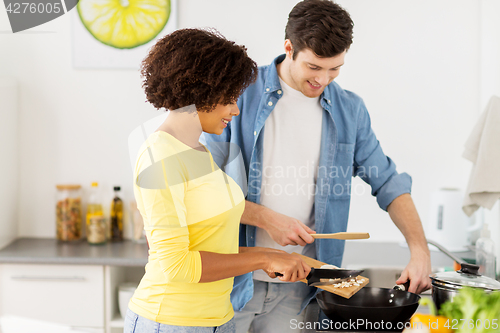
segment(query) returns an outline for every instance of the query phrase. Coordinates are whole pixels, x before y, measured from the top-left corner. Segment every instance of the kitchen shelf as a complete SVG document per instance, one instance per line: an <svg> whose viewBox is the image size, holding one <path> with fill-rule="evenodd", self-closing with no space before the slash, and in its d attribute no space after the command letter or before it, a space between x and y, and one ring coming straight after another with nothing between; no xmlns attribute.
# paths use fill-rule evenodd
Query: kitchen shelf
<svg viewBox="0 0 500 333"><path fill-rule="evenodd" d="M118 266L105 266L105 293L106 305L105 309L106 323L106 333L123 332L124 320L119 313L118 296L118 286L124 282L134 282L138 284L144 274L144 267Z"/></svg>

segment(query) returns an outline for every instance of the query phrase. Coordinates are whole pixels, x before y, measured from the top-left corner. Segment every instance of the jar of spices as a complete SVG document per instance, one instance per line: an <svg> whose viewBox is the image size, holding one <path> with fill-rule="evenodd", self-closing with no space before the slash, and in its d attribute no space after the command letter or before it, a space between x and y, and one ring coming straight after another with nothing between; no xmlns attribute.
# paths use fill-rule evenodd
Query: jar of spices
<svg viewBox="0 0 500 333"><path fill-rule="evenodd" d="M82 213L81 190L81 185L56 185L57 190L56 195L56 238L61 241L75 241L80 240L82 228Z"/></svg>

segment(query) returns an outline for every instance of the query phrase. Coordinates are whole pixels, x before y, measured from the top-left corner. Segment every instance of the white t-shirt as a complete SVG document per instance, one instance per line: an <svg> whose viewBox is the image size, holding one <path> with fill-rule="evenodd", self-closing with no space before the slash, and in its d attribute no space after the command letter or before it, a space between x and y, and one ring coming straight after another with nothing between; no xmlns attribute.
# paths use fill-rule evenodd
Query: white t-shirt
<svg viewBox="0 0 500 333"><path fill-rule="evenodd" d="M323 109L320 104L320 97L310 98L289 86L280 78L283 96L278 100L274 109L266 120L264 128L262 183L260 201L262 205L282 214L295 218L314 229L314 201L320 152ZM275 248L283 250L289 253L295 252L310 256L315 256L314 243L303 246L281 246L274 241L265 230L257 227L256 240L256 246ZM263 270L259 270L254 273L254 279L263 281L276 282L282 282L278 279L271 279Z"/></svg>

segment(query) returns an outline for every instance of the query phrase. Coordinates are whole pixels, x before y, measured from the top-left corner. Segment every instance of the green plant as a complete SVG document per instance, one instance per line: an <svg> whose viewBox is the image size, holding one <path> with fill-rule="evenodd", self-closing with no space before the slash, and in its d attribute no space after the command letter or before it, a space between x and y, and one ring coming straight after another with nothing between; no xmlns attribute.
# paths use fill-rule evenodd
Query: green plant
<svg viewBox="0 0 500 333"><path fill-rule="evenodd" d="M442 315L450 318L450 327L456 330L457 333L465 332L470 333L500 332L500 292L495 292L487 293L481 289L464 287L458 293L456 297L451 301L445 302L442 306L439 312Z"/></svg>

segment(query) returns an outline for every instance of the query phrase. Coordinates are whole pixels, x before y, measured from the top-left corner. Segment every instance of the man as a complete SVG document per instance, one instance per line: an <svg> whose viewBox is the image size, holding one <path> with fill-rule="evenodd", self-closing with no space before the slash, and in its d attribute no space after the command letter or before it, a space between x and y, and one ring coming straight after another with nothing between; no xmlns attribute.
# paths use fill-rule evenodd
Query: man
<svg viewBox="0 0 500 333"><path fill-rule="evenodd" d="M370 185L380 207L389 212L390 217L406 238L411 252L411 260L396 283L410 282L409 291L418 293L430 288L430 257L421 223L410 195L411 179L406 173L398 174L394 162L384 154L371 128L368 112L360 97L343 89L333 81L338 75L352 41L353 23L348 13L338 5L328 0L305 0L297 4L290 13L285 33L285 54L277 57L270 66L260 67L257 82L247 88L238 101L241 115L233 119L220 137L206 136L209 147L220 141L235 143L240 146L248 177L248 196L240 230L240 246L271 247L289 252L297 252L340 267L345 243L335 240L313 240L310 233L330 233L346 231L350 200L351 176L359 176ZM316 290L300 283L280 283L259 271L235 278L232 298L238 333L253 332L260 333L293 331L290 327L290 319L303 320L304 308L315 295Z"/></svg>

